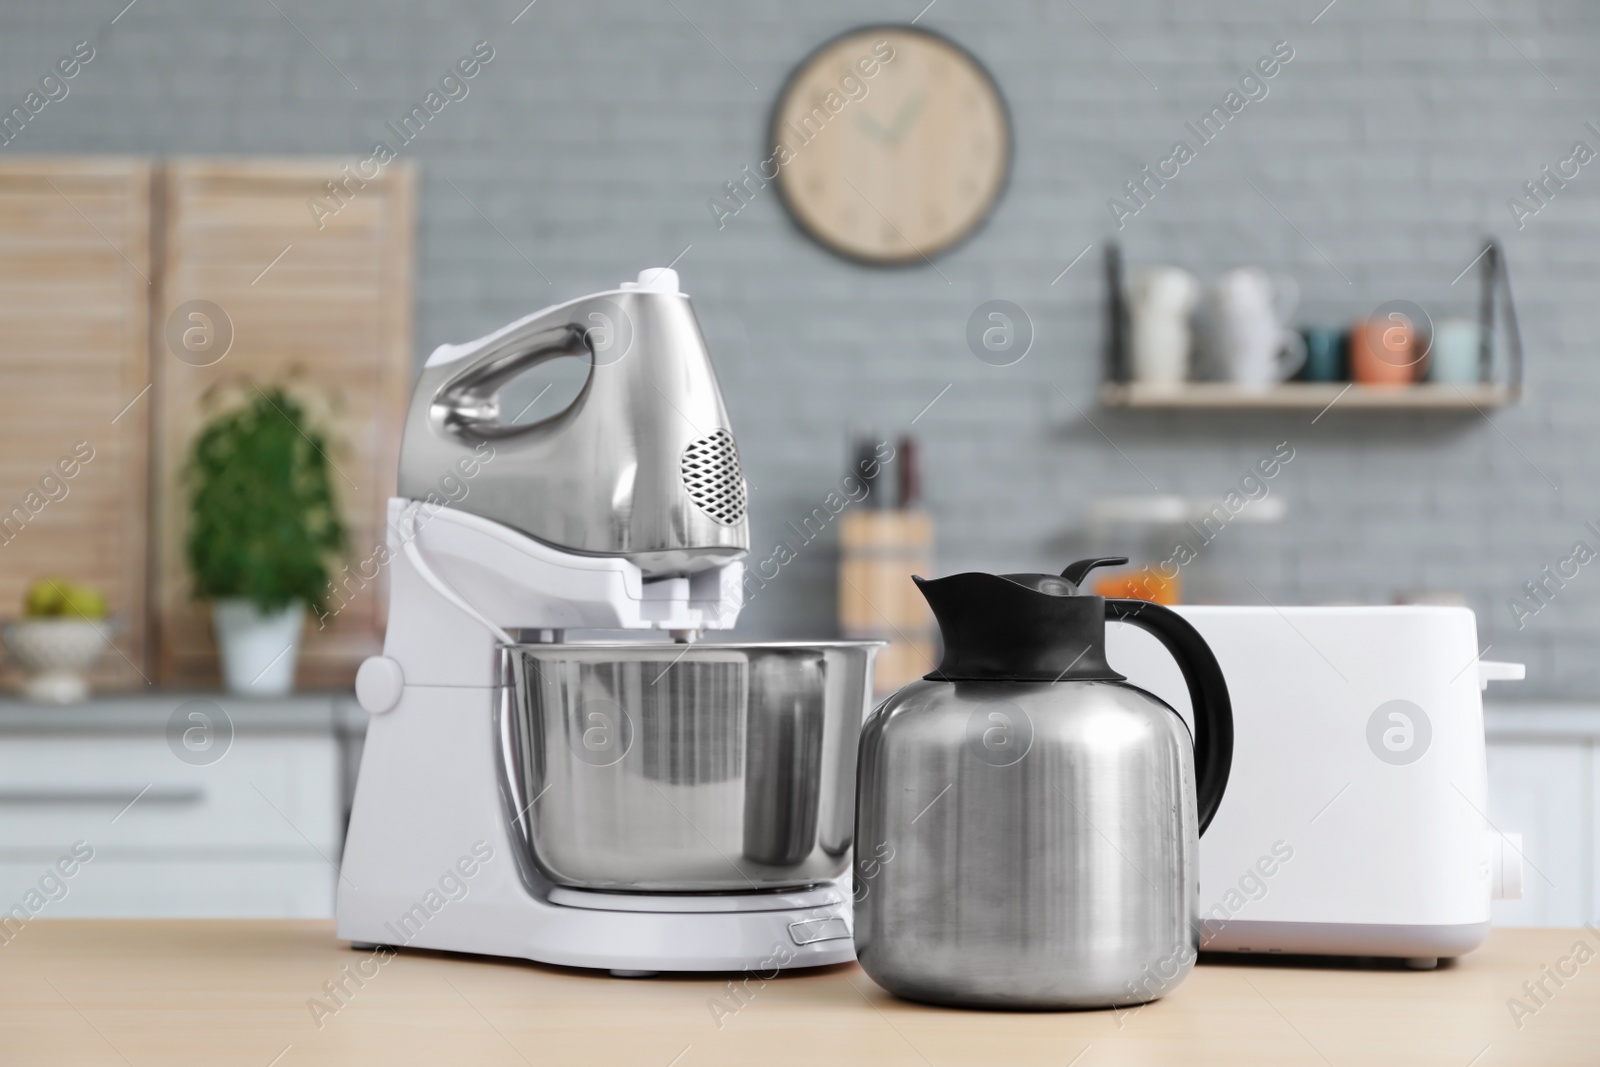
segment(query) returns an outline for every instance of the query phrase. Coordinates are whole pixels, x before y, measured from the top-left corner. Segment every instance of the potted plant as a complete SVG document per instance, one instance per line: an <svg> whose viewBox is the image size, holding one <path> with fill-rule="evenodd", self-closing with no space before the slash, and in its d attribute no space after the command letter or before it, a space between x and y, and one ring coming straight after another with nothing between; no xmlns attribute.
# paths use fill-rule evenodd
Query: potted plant
<svg viewBox="0 0 1600 1067"><path fill-rule="evenodd" d="M346 547L346 530L340 518L329 472L328 441L307 417L304 407L280 385L265 390L251 387L242 403L223 409L199 431L185 471L191 513L186 545L196 599L209 598L226 684L231 691L249 694L282 694L291 690L307 606L321 611L330 582L330 561Z"/></svg>

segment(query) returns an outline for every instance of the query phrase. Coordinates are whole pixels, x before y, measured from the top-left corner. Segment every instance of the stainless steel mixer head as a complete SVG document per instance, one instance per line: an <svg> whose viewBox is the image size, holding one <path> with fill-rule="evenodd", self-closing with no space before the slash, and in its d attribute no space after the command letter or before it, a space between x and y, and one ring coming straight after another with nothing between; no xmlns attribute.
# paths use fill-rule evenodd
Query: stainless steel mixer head
<svg viewBox="0 0 1600 1067"><path fill-rule="evenodd" d="M714 371L696 317L672 270L661 268L641 273L639 282L548 308L465 346L442 346L428 361L414 391L402 442L399 495L423 500L484 442L492 444L494 458L475 475L468 496L451 505L505 524L553 546L577 553L626 557L649 577L686 574L730 562L749 550L746 484ZM589 360L589 376L575 401L562 412L529 425L502 422L498 393L506 384L540 362L575 355Z"/></svg>

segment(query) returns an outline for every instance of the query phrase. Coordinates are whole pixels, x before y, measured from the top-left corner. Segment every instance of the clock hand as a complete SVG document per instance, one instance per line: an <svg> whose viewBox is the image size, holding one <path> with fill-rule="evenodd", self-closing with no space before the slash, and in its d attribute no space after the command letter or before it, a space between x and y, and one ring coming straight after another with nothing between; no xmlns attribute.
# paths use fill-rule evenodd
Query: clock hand
<svg viewBox="0 0 1600 1067"><path fill-rule="evenodd" d="M888 132L873 118L864 114L857 114L856 119L858 128L881 143L885 141Z"/></svg>
<svg viewBox="0 0 1600 1067"><path fill-rule="evenodd" d="M925 102L922 94L918 93L907 100L896 115L887 132L887 143L897 144L909 130L919 116Z"/></svg>

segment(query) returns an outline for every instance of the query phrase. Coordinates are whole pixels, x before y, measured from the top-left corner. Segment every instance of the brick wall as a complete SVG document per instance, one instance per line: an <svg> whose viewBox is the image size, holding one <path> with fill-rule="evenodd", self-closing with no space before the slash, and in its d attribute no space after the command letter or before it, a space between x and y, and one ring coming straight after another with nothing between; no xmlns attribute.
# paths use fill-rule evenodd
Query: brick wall
<svg viewBox="0 0 1600 1067"><path fill-rule="evenodd" d="M754 490L756 550L767 554L786 519L807 513L840 477L851 427L899 431L947 384L955 385L919 422L943 568L1059 568L1092 497L1160 490L1219 499L1258 455L1287 439L1297 456L1273 484L1291 511L1282 526L1231 527L1196 565L1195 584L1249 602L1247 578L1276 603L1389 599L1401 589L1459 590L1471 597L1492 656L1528 660L1527 695L1595 695L1600 686L1600 566L1588 568L1520 631L1505 601L1565 554L1600 512L1596 280L1600 278L1600 166L1588 168L1519 231L1505 201L1581 138L1600 149L1584 120L1600 121L1600 7L1578 2L1339 0L1314 23L1322 2L1081 0L1077 3L939 1L922 20L966 45L993 70L1012 111L1017 142L1012 183L987 229L933 269L874 271L842 263L797 235L769 191L719 231L704 202L761 153L765 119L787 70L819 41L864 20L907 21L924 0L903 3L561 0L492 3L277 3L221 3L141 0L110 24L122 3L67 0L0 11L0 100L16 101L80 38L96 44L97 59L2 152L361 153L479 39L491 42L496 58L405 152L422 165L417 349L477 336L546 302L590 291L677 257L710 339ZM1470 310L1469 279L1450 287L1489 231L1504 239L1530 354L1530 402L1482 417L1330 413L1312 426L1309 415L1117 414L1094 407L1102 331L1100 247L1116 233L1131 263L1180 262L1205 277L1236 263L1263 263L1295 275L1309 319L1343 321L1399 296L1443 313ZM1280 39L1296 56L1254 102L1118 234L1104 203ZM750 634L825 634L833 622L833 549L809 546L749 611ZM1022 304L1037 328L1032 353L1006 369L979 363L962 339L971 309L992 297ZM1054 286L1050 281L1089 242L1095 250Z"/></svg>

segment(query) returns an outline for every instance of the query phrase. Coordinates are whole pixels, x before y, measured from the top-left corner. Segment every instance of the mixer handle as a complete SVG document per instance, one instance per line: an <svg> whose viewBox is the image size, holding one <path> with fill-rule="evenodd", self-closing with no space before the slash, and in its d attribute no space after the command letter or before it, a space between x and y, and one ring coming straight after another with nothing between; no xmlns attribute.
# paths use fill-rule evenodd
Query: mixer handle
<svg viewBox="0 0 1600 1067"><path fill-rule="evenodd" d="M502 439L526 432L533 424L510 425L502 422L498 394L501 388L529 368L551 359L567 356L590 356L592 352L587 340L587 329L570 322L528 333L513 333L478 355L470 365L447 381L432 401L433 414L437 425L458 436L471 439Z"/></svg>

